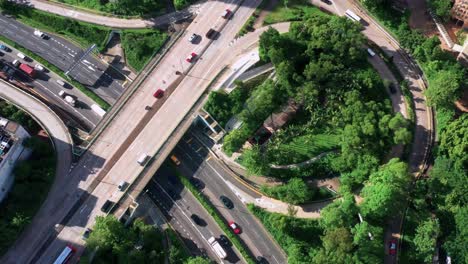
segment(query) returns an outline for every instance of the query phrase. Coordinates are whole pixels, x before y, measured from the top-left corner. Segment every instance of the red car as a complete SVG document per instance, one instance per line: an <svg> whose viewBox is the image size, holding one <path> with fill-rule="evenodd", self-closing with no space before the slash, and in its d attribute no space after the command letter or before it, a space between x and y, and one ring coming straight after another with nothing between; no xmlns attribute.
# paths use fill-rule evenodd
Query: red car
<svg viewBox="0 0 468 264"><path fill-rule="evenodd" d="M234 221L230 221L229 224L230 228L232 229L235 234L239 234L241 233L241 229L240 228Z"/></svg>
<svg viewBox="0 0 468 264"><path fill-rule="evenodd" d="M197 56L197 54L192 52L186 59L187 62L191 63Z"/></svg>
<svg viewBox="0 0 468 264"><path fill-rule="evenodd" d="M230 9L227 9L223 12L222 17L225 19L227 19L231 16L232 12Z"/></svg>
<svg viewBox="0 0 468 264"><path fill-rule="evenodd" d="M390 239L389 246L389 254L391 255L395 255L396 253L397 244L397 240L393 239L391 241Z"/></svg>
<svg viewBox="0 0 468 264"><path fill-rule="evenodd" d="M159 99L163 97L164 93L164 90L160 89L158 89L153 95L154 97Z"/></svg>

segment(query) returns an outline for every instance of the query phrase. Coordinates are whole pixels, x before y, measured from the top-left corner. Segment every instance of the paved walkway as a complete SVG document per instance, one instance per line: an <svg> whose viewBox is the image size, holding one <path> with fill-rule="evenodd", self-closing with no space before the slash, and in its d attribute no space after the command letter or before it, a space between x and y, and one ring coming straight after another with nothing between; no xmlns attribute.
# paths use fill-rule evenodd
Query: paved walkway
<svg viewBox="0 0 468 264"><path fill-rule="evenodd" d="M156 27L169 24L175 22L191 17L199 9L201 5L193 5L186 9L179 11L170 13L154 18L137 18L127 19L91 13L75 8L71 6L54 2L50 2L42 0L34 0L18 1L17 1L28 5L39 10L74 19L95 24L121 29L128 28L136 29L137 28L147 28Z"/></svg>

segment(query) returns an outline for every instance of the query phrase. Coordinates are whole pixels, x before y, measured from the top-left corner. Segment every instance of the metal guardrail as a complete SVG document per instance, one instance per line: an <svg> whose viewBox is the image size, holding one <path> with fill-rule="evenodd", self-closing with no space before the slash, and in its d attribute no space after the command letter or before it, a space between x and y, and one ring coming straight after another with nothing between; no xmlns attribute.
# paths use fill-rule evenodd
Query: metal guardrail
<svg viewBox="0 0 468 264"><path fill-rule="evenodd" d="M115 116L119 113L135 92L137 91L141 84L145 81L147 77L154 69L159 63L165 55L173 46L177 41L183 34L186 30L181 30L169 43L168 47L164 49L160 56L155 58L152 62L148 63L139 76L132 83L133 87L126 90L126 91L118 101L104 117L100 124L96 127L91 135L90 134L91 139L86 146L80 147L79 150L73 152L74 155L80 156L84 154L94 143L97 139L102 133L110 124L113 120Z"/></svg>

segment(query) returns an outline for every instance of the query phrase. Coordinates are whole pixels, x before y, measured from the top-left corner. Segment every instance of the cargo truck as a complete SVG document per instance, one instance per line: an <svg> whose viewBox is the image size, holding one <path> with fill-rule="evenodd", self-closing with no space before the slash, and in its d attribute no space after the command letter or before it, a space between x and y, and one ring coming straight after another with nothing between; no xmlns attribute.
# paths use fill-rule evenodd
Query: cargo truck
<svg viewBox="0 0 468 264"><path fill-rule="evenodd" d="M35 69L30 66L27 64L22 63L19 65L19 69L25 73L32 78L34 78L36 74L36 73Z"/></svg>
<svg viewBox="0 0 468 264"><path fill-rule="evenodd" d="M227 255L225 251L219 243L214 237L212 237L207 240L210 245L213 249L213 250L219 258L224 259L228 256Z"/></svg>

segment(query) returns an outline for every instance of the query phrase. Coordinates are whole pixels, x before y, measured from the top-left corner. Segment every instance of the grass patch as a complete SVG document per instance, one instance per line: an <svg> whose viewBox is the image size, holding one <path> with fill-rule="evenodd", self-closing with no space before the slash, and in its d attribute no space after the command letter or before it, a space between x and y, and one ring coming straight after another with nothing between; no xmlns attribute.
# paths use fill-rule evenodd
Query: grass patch
<svg viewBox="0 0 468 264"><path fill-rule="evenodd" d="M123 17L135 16L139 17L145 15L159 15L165 12L165 7L163 1L149 1L143 0L121 1L113 1L91 0L57 0L56 2L69 4L70 5L76 6L89 11L94 12L104 13L104 15L115 15Z"/></svg>
<svg viewBox="0 0 468 264"><path fill-rule="evenodd" d="M4 254L15 241L22 231L27 227L47 196L50 188L55 176L55 171L56 157L52 145L50 141L44 141L34 136L23 143L33 150L31 157L27 160L18 162L15 167L14 171L15 177L14 184L6 199L2 202L0 212L0 254Z"/></svg>
<svg viewBox="0 0 468 264"><path fill-rule="evenodd" d="M96 94L77 81L70 78L61 70L41 57L32 52L20 45L3 36L0 35L0 40L9 45L20 51L29 57L43 65L51 71L55 73L65 79L71 84L82 92L91 99L102 108L107 111L110 107L110 104L103 100Z"/></svg>
<svg viewBox="0 0 468 264"><path fill-rule="evenodd" d="M248 204L247 207L252 214L256 216L277 242L286 253L288 257L289 262L293 260L298 260L295 256L302 254L304 254L299 252L309 252L311 248L315 248L319 246L321 242L320 237L323 232L319 226L319 222L315 220L295 218L276 213L271 213L261 208L257 207L252 204Z"/></svg>
<svg viewBox="0 0 468 264"><path fill-rule="evenodd" d="M165 33L157 30L143 29L145 30L124 30L121 38L122 46L125 51L126 60L128 64L136 70L140 72L143 68L160 49L166 42L169 36Z"/></svg>
<svg viewBox="0 0 468 264"><path fill-rule="evenodd" d="M340 135L322 134L313 135L311 134L295 137L292 141L286 144L282 144L278 145L279 151L287 153L288 152L292 154L301 156L305 158L311 158L316 156L324 152L329 151L338 147L340 142Z"/></svg>
<svg viewBox="0 0 468 264"><path fill-rule="evenodd" d="M279 4L273 9L271 13L266 16L264 21L264 25L269 25L281 22L292 21L298 21L302 20L305 16L316 15L328 15L316 7L311 4L306 0L288 0L285 5L285 0L281 0Z"/></svg>
<svg viewBox="0 0 468 264"><path fill-rule="evenodd" d="M239 237L234 234L230 228L229 230L227 223L209 200L209 199L202 194L196 187L191 184L189 180L173 167L174 172L182 183L196 198L205 209L213 218L218 225L223 231L232 243L238 250L246 261L251 264L257 263L253 259L248 251Z"/></svg>

